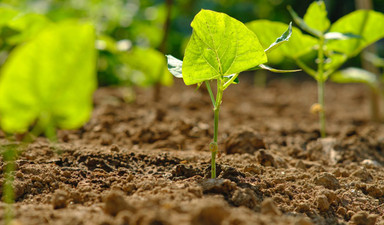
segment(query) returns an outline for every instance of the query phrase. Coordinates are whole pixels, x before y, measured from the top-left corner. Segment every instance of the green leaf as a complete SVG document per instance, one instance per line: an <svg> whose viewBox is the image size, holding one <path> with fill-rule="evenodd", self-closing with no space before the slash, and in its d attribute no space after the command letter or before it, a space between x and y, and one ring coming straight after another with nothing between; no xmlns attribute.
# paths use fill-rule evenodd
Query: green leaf
<svg viewBox="0 0 384 225"><path fill-rule="evenodd" d="M182 67L183 61L180 60L176 58L171 55L166 55L167 59L168 67L168 69L171 74L177 78L183 78L182 73Z"/></svg>
<svg viewBox="0 0 384 225"><path fill-rule="evenodd" d="M239 73L243 71L267 61L266 55L256 35L251 31L241 22L223 13L219 13L208 10L201 10L195 17L191 25L193 28L193 34L186 48L183 63L182 71L185 84L189 85L233 74Z"/></svg>
<svg viewBox="0 0 384 225"><path fill-rule="evenodd" d="M353 38L361 38L361 36L349 33L332 32L329 32L325 34L324 37L327 40L345 40Z"/></svg>
<svg viewBox="0 0 384 225"><path fill-rule="evenodd" d="M261 64L258 66L262 69L277 73L284 73L297 72L302 71L301 69L289 70L284 70L276 69L266 65L262 64Z"/></svg>
<svg viewBox="0 0 384 225"><path fill-rule="evenodd" d="M287 8L293 19L298 26L305 31L317 37L319 37L323 34L321 32L317 30L310 27L303 19L299 17L295 11L293 10L291 6L288 6Z"/></svg>
<svg viewBox="0 0 384 225"><path fill-rule="evenodd" d="M326 6L325 5L324 1L313 1L307 10L306 14L304 16L304 20L307 25L315 30L317 30L323 33L330 27L330 22L327 16Z"/></svg>
<svg viewBox="0 0 384 225"><path fill-rule="evenodd" d="M155 49L149 48L145 48L135 47L122 57L124 61L132 71L131 75L131 79L135 85L146 87L155 85L155 84L159 83L162 85L169 86L173 84L173 78L167 69L166 61L163 54Z"/></svg>
<svg viewBox="0 0 384 225"><path fill-rule="evenodd" d="M317 39L313 37L308 35L304 35L298 28L292 26L292 33L289 41L277 48L267 54L269 59L273 59L275 57L283 56L293 58L297 58L311 51L317 43ZM288 25L284 23L265 20L256 20L246 24L248 28L254 32L259 38L260 42L265 49L269 48L270 43L274 42L286 29Z"/></svg>
<svg viewBox="0 0 384 225"><path fill-rule="evenodd" d="M11 20L19 14L20 13L16 10L6 6L1 6L0 9L0 27L1 27L8 24Z"/></svg>
<svg viewBox="0 0 384 225"><path fill-rule="evenodd" d="M364 51L363 56L366 60L370 62L377 67L383 67L384 69L384 58L380 58L380 57L372 53L368 52L365 52Z"/></svg>
<svg viewBox="0 0 384 225"><path fill-rule="evenodd" d="M44 16L40 14L30 13L26 14L25 14L18 16L8 23L8 27L21 32L19 34L11 37L8 41L11 44L15 45L23 42L28 40L32 38L42 30L51 24L50 20Z"/></svg>
<svg viewBox="0 0 384 225"><path fill-rule="evenodd" d="M10 133L24 132L37 120L46 122L42 129L46 129L58 127L66 129L76 128L82 125L89 119L92 108L92 94L96 87L95 64L96 57L94 45L94 30L92 25L72 22L63 22L41 32L33 39L25 44L15 48L2 68L0 79L0 124L3 130Z"/></svg>
<svg viewBox="0 0 384 225"><path fill-rule="evenodd" d="M271 44L265 51L267 53L271 52L273 50L285 42L287 42L291 36L292 32L292 22L291 22L288 27L288 28L280 37L276 39L276 41Z"/></svg>
<svg viewBox="0 0 384 225"><path fill-rule="evenodd" d="M378 86L378 80L376 75L375 74L365 70L358 68L351 67L346 69L338 71L331 76L331 80L334 82L339 83L365 83L374 88Z"/></svg>
<svg viewBox="0 0 384 225"><path fill-rule="evenodd" d="M358 10L347 15L341 18L337 21L331 26L330 32L336 32L353 34L362 37L358 39L336 40L330 41L326 44L328 49L346 54L350 57L357 55L360 51L369 45L384 37L384 14L382 13L371 10Z"/></svg>

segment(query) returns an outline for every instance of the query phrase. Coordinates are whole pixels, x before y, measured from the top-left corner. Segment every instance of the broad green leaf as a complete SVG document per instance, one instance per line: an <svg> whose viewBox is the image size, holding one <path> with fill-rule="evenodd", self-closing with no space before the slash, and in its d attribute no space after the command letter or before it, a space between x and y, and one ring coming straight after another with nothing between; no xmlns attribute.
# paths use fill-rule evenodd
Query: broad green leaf
<svg viewBox="0 0 384 225"><path fill-rule="evenodd" d="M324 1L320 0L322 1L316 1L312 2L304 16L304 20L307 25L315 30L321 31L323 34L330 26L330 22L327 16L326 6L325 5Z"/></svg>
<svg viewBox="0 0 384 225"><path fill-rule="evenodd" d="M357 35L362 37L358 39L338 40L329 41L327 45L328 49L332 50L346 54L350 57L357 55L360 51L369 45L384 37L384 13L376 12L372 10L358 10L347 15L341 18L337 21L331 26L330 32L334 32L347 33Z"/></svg>
<svg viewBox="0 0 384 225"><path fill-rule="evenodd" d="M18 35L14 35L7 41L11 44L15 45L28 40L32 38L42 30L51 24L50 20L44 16L40 14L30 13L26 14L24 14L16 17L8 23L8 27L9 27L20 32Z"/></svg>
<svg viewBox="0 0 384 225"><path fill-rule="evenodd" d="M33 39L26 43L15 48L2 68L0 79L0 125L5 132L25 132L36 120L40 121L49 119L48 123L52 126L67 129L76 128L82 125L89 119L92 108L92 94L96 87L95 64L96 57L94 45L94 30L92 25L72 22L63 22L42 31Z"/></svg>
<svg viewBox="0 0 384 225"><path fill-rule="evenodd" d="M301 18L297 15L297 13L293 10L291 6L288 6L287 8L293 19L298 26L305 31L317 37L319 37L323 34L320 31L312 28Z"/></svg>
<svg viewBox="0 0 384 225"><path fill-rule="evenodd" d="M163 54L158 51L154 49L149 48L145 48L135 47L122 57L124 61L128 66L132 70L131 79L135 85L141 86L145 87L152 86L158 83L168 86L173 84L173 79L172 75L168 72L167 67L166 61Z"/></svg>
<svg viewBox="0 0 384 225"><path fill-rule="evenodd" d="M178 78L183 78L182 73L182 66L183 62L180 60L176 58L171 55L166 55L167 59L168 67L169 72L174 76Z"/></svg>
<svg viewBox="0 0 384 225"><path fill-rule="evenodd" d="M243 71L267 61L266 55L256 35L251 31L241 22L223 13L219 13L208 10L201 10L195 17L191 24L193 31L192 36L186 48L183 63L182 71L185 84L189 85L233 74L239 73Z"/></svg>
<svg viewBox="0 0 384 225"><path fill-rule="evenodd" d="M288 41L291 36L292 32L292 22L291 22L288 27L288 28L280 37L276 39L276 41L271 44L265 51L267 53L271 52L272 51L282 44Z"/></svg>
<svg viewBox="0 0 384 225"><path fill-rule="evenodd" d="M313 37L308 35L304 35L298 28L294 27L292 29L292 34L288 42L285 43L272 51L273 52L268 53L268 58L271 59L283 56L293 58L297 58L311 51L312 51L313 47L317 44L317 40ZM283 23L265 20L256 20L246 24L248 28L254 32L259 38L259 41L266 50L270 45L273 42L285 31L288 25ZM279 60L272 60L275 61Z"/></svg>
<svg viewBox="0 0 384 225"><path fill-rule="evenodd" d="M258 66L262 69L277 73L284 73L297 72L301 71L301 69L289 70L284 70L276 69L266 65L262 64L261 64Z"/></svg>
<svg viewBox="0 0 384 225"><path fill-rule="evenodd" d="M343 70L341 70L335 73L331 76L331 80L334 82L341 83L365 83L374 88L377 86L378 82L377 76L375 74L365 70L358 68L351 67Z"/></svg>

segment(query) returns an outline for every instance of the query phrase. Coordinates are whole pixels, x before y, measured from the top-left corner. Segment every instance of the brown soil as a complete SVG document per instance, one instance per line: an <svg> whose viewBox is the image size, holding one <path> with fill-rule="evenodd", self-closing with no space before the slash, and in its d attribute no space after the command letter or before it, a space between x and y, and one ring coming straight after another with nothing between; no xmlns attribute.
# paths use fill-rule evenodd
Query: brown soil
<svg viewBox="0 0 384 225"><path fill-rule="evenodd" d="M271 81L266 88L252 87L244 82L225 91L220 118L219 147L223 152L217 162L218 180L208 179L210 174L210 153L207 148L212 136L213 113L210 99L203 87L196 92L194 87L186 87L180 82L170 88L163 88L161 104L152 102L151 90L140 90L134 103L124 103L124 89L111 88L98 90L95 94L95 110L91 119L83 128L73 131L59 131L59 144L53 145L41 137L22 151L17 163L14 186L16 195L14 224L23 225L61 224L72 225L140 225L176 225L181 224L210 225L283 224L307 225L314 224L384 224L384 124L369 123L369 94L363 85L345 85L327 84L326 107L328 139L319 139L317 116L309 112L311 106L316 100L316 87L315 82ZM0 204L0 218L3 223L5 204ZM0 133L0 142L5 144L4 135ZM0 166L5 168L2 160Z"/></svg>

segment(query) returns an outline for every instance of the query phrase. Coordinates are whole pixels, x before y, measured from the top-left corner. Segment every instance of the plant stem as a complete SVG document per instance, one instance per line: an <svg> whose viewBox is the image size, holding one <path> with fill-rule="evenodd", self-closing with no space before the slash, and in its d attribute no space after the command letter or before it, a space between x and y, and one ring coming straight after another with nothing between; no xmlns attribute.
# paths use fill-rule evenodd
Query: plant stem
<svg viewBox="0 0 384 225"><path fill-rule="evenodd" d="M316 77L318 89L318 104L320 104L321 108L319 112L320 133L322 138L326 137L325 114L324 93L324 86L325 82L324 73L324 38L322 35L319 39L318 61L318 68Z"/></svg>
<svg viewBox="0 0 384 225"><path fill-rule="evenodd" d="M224 88L224 86L221 79L217 79L217 89L216 100L214 106L214 134L213 141L210 145L211 157L211 177L212 179L216 178L216 155L218 152L218 133L219 117L220 107L222 99Z"/></svg>
<svg viewBox="0 0 384 225"><path fill-rule="evenodd" d="M205 81L206 87L209 93L209 95L211 99L213 105L215 108L215 100L212 90L210 86L209 81Z"/></svg>
<svg viewBox="0 0 384 225"><path fill-rule="evenodd" d="M13 182L14 178L12 173L15 171L15 165L16 151L13 146L6 146L3 153L3 157L5 164L4 178L3 191L3 200L6 205L4 216L6 225L10 224L13 218L13 207L12 205L14 201L14 197Z"/></svg>

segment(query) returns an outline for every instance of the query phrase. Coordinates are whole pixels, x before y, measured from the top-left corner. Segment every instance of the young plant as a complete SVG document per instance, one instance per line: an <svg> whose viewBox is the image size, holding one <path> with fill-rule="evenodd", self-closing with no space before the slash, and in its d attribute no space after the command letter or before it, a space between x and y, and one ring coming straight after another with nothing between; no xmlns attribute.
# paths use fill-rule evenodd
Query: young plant
<svg viewBox="0 0 384 225"><path fill-rule="evenodd" d="M266 53L288 40L291 34L291 26L282 36L272 43L269 48L265 50L260 43L257 36L251 31L241 22L225 14L207 10L201 10L195 17L191 24L193 31L191 38L186 48L183 61L176 59L168 54L168 66L169 70L175 77L182 78L186 85L200 84L205 83L210 97L212 101L214 113L214 131L213 142L210 143L209 148L211 152L211 177L216 179L216 164L215 159L218 152L218 132L220 105L221 105L224 91L232 84L237 84L239 73L247 70L260 68L280 72L293 72L291 71L281 71L273 69L263 64L267 62L267 58ZM210 84L211 80L216 80L216 87L217 91L215 97L212 91Z"/></svg>
<svg viewBox="0 0 384 225"><path fill-rule="evenodd" d="M304 31L310 35L304 34L298 29L294 28L292 38L288 44L274 52L275 56L284 56L291 59L307 73L313 77L317 82L318 90L318 109L321 137L326 137L326 131L324 94L324 87L325 83L331 74L335 72L347 59L357 55L363 49L372 43L384 37L384 14L370 10L361 10L355 11L341 18L332 25L328 19L325 5L323 1L315 1L309 6L303 20L296 14L291 7L287 7L297 25ZM272 40L274 35L282 30L285 25L285 23L265 21L254 21L246 24L251 30L261 37L260 41L264 45ZM311 67L309 62L304 61L314 53L316 53L315 68Z"/></svg>
<svg viewBox="0 0 384 225"><path fill-rule="evenodd" d="M379 117L380 113L379 111L380 107L379 101L380 99L380 93L384 98L384 90L381 90L382 86L384 82L384 73L380 77L373 73L363 69L351 67L338 71L331 76L331 81L338 83L363 83L367 85L370 89L372 94L371 99L371 113L376 115L372 117L377 121L381 120ZM371 53L365 53L364 58L369 61L375 66L379 68L384 68L384 59L381 58Z"/></svg>
<svg viewBox="0 0 384 225"><path fill-rule="evenodd" d="M25 133L29 132L29 127L34 127L30 133L34 136L43 134L52 141L56 141L56 128L71 129L82 125L89 119L92 108L92 98L93 92L96 88L95 63L96 56L95 52L94 27L90 24L81 24L72 21L49 25L34 37L22 45L17 46L11 53L2 68L0 75L0 128L8 134ZM13 178L12 173L15 167L16 151L20 146L14 147L1 146L5 164L5 180L3 190L3 197L8 206L14 201L12 185ZM7 210L7 222L12 217L11 210Z"/></svg>

